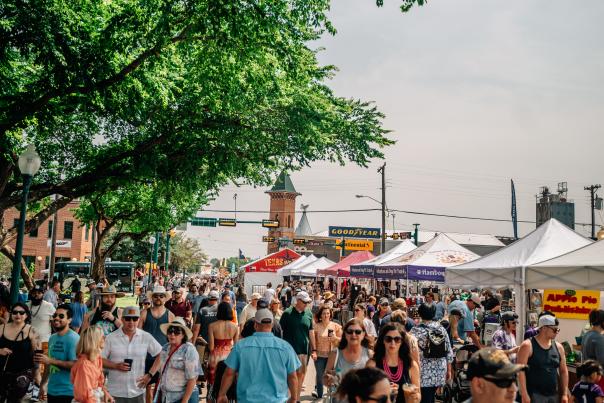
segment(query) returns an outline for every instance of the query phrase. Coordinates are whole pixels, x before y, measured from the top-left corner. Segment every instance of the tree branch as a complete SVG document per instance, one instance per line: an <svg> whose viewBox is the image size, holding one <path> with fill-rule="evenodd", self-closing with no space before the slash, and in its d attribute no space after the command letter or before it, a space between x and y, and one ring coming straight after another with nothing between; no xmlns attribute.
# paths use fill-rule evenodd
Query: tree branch
<svg viewBox="0 0 604 403"><path fill-rule="evenodd" d="M21 263L21 276L27 289L30 290L33 288L34 284L28 268L25 264L24 260L22 258ZM0 253L9 258L14 264L15 254L15 250L8 245L3 245L0 249Z"/></svg>

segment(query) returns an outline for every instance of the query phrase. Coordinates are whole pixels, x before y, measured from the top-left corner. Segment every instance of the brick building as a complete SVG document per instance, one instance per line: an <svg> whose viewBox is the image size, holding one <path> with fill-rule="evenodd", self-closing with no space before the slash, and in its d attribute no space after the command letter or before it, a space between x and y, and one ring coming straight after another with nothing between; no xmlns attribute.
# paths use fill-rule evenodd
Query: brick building
<svg viewBox="0 0 604 403"><path fill-rule="evenodd" d="M268 230L268 236L273 237L278 241L269 243L267 247L267 253L273 253L279 250L279 239L293 239L295 231L295 209L296 197L300 195L295 189L289 175L282 171L271 190L264 192L270 195L270 210L269 219L279 221L279 227Z"/></svg>
<svg viewBox="0 0 604 403"><path fill-rule="evenodd" d="M73 201L57 212L58 220L55 254L55 262L72 260L83 261L90 259L92 247L92 232L89 225L80 223L74 216L73 211L79 206L79 201ZM25 235L22 255L27 265L35 263L35 271L34 278L43 278L42 270L49 268L53 222L54 215L51 218L47 220L35 230ZM5 212L3 226L7 229L17 224L19 219L19 210L11 209ZM12 241L9 246L15 248L16 241Z"/></svg>

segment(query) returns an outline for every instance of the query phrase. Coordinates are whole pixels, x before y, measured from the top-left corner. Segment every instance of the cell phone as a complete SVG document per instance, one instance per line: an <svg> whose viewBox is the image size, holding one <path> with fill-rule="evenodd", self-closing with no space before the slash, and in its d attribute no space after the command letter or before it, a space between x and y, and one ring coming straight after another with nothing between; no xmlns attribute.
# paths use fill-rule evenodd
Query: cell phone
<svg viewBox="0 0 604 403"><path fill-rule="evenodd" d="M332 330L334 329L329 329L328 332L328 336L333 336L334 331Z"/></svg>

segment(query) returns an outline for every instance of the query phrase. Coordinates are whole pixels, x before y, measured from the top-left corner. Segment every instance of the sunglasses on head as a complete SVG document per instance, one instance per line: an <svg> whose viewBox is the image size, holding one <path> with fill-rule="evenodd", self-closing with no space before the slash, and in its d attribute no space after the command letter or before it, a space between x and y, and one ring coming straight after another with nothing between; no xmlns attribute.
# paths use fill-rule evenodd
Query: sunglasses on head
<svg viewBox="0 0 604 403"><path fill-rule="evenodd" d="M347 329L346 332L346 334L350 335L354 334L359 335L363 333L363 330L359 329Z"/></svg>
<svg viewBox="0 0 604 403"><path fill-rule="evenodd" d="M384 338L384 342L386 343L390 343L395 342L396 344L400 344L402 340L402 337L398 336L393 336L395 337L389 336L385 336Z"/></svg>
<svg viewBox="0 0 604 403"><path fill-rule="evenodd" d="M502 388L509 388L511 385L516 383L517 379L517 377L515 376L511 378L503 379L496 379L485 375L484 379L496 385L497 387Z"/></svg>
<svg viewBox="0 0 604 403"><path fill-rule="evenodd" d="M182 329L178 327L169 327L167 330L167 334L181 335L180 334L182 333Z"/></svg>
<svg viewBox="0 0 604 403"><path fill-rule="evenodd" d="M12 313L14 315L26 315L26 311L22 310L12 310L11 314Z"/></svg>
<svg viewBox="0 0 604 403"><path fill-rule="evenodd" d="M135 317L129 316L128 317L124 317L123 320L126 321L136 321L140 318L139 317Z"/></svg>
<svg viewBox="0 0 604 403"><path fill-rule="evenodd" d="M59 313L54 313L52 317L54 318L65 319L67 316L65 314Z"/></svg>

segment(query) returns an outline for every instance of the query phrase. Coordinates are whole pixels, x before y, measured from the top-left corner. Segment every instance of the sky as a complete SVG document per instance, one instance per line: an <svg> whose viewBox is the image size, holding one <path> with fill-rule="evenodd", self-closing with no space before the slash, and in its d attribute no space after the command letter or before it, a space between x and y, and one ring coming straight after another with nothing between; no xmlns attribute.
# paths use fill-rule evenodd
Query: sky
<svg viewBox="0 0 604 403"><path fill-rule="evenodd" d="M586 0L579 3L558 0L508 1L482 0L434 0L403 15L399 10L400 1L386 0L384 7L376 8L374 0L333 0L329 15L338 32L310 45L324 48L319 55L319 63L336 65L340 70L328 84L340 96L374 102L385 115L384 126L397 143L386 150L387 207L398 210L505 219L510 219L510 178L515 180L519 220L535 221L535 196L542 185L556 191L558 182L568 182L568 197L575 202L576 222L590 223L590 197L583 187L603 182L604 52L604 1ZM380 199L380 177L376 170L384 161L376 160L368 168L320 162L290 175L298 193L297 205L310 204L309 210L323 210L380 208L374 200L355 197L358 193ZM225 227L208 228L189 227L186 234L197 239L211 257L235 256L240 248L247 257L263 257L267 247L260 239L268 232L259 225L241 224L235 228ZM414 222L424 230L479 233L512 236L512 223L455 219L396 213L393 221L396 231L410 230ZM216 200L204 209L235 210L233 195L237 193L237 210L268 211L269 199L264 188L226 186ZM379 211L347 213L308 213L312 232L324 231L331 225L379 227L382 219ZM258 220L268 217L268 213L238 213L237 219ZM233 218L233 213L199 212L198 216ZM535 229L535 224L519 224L520 237ZM588 236L591 228L577 225L576 231ZM387 232L392 232L393 216L387 217ZM596 210L596 223L603 223L603 213Z"/></svg>

